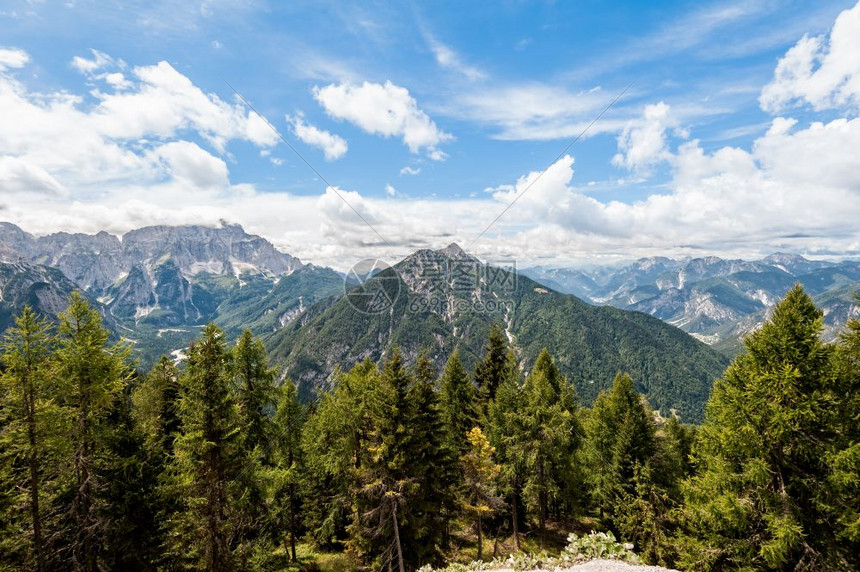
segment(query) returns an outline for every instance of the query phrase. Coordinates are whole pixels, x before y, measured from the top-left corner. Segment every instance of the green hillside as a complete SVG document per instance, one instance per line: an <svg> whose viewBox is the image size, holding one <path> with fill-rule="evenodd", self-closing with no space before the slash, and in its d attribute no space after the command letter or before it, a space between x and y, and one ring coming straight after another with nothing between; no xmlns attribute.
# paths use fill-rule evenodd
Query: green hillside
<svg viewBox="0 0 860 572"><path fill-rule="evenodd" d="M700 421L712 381L719 376L727 364L727 359L678 329L646 314L590 305L571 295L561 294L545 288L530 279L506 272L495 280L506 285L483 282L477 273L484 269L478 264L473 272L460 274L458 278L481 286L465 290L442 271L451 264L474 265L474 259L451 257L441 251L421 251L367 282L367 290L384 281L397 280L400 294L384 312L363 312L356 308L348 297L310 309L303 318L269 337L267 345L272 357L297 384L306 398L320 387L326 387L334 368L347 368L367 358L377 362L396 344L407 361L414 361L423 350L433 362L443 363L456 347L468 369L474 368L492 324L499 323L513 340L525 369L530 368L543 347L553 353L562 372L572 380L584 402L591 403L601 389L608 388L617 372L629 371L654 406L665 413L674 408L685 420ZM443 281L428 280L442 275Z"/></svg>

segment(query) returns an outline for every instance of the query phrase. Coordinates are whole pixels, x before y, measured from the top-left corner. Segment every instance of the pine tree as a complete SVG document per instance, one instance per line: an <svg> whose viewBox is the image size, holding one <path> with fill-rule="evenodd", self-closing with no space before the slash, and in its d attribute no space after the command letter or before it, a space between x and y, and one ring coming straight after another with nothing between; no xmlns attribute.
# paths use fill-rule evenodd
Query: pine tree
<svg viewBox="0 0 860 572"><path fill-rule="evenodd" d="M142 480L154 479L145 502L155 521L151 534L157 533L159 538L159 548L150 560L151 566L166 566L169 560L164 548L169 532L169 525L172 515L181 509L182 503L172 483L170 469L174 461L175 442L181 431L181 421L179 409L180 395L179 372L171 359L164 355L134 388L131 396L132 408L131 413L136 431L142 436L143 466L139 468Z"/></svg>
<svg viewBox="0 0 860 572"><path fill-rule="evenodd" d="M431 363L422 353L416 362L413 372L414 381L408 391L407 396L412 414L409 449L410 453L409 473L418 487L410 512L411 528L414 532L414 543L418 550L415 558L422 563L432 563L441 561L440 547L447 543L449 521L452 517L455 505L455 489L459 479L459 468L453 452L447 445L438 396L435 387L436 375Z"/></svg>
<svg viewBox="0 0 860 572"><path fill-rule="evenodd" d="M510 372L510 361L508 357L508 345L503 331L498 324L494 324L490 330L483 360L477 366L475 372L475 382L481 394L481 399L485 402L494 399L498 387L508 376Z"/></svg>
<svg viewBox="0 0 860 572"><path fill-rule="evenodd" d="M345 538L348 523L358 523L359 517L354 495L356 473L362 469L371 422L370 405L373 400L372 396L380 386L379 373L375 364L366 360L345 373L335 371L334 387L331 393L324 394L315 408L308 416L301 436L307 476L303 481L302 495L305 500L304 521L311 537L319 547L331 548Z"/></svg>
<svg viewBox="0 0 860 572"><path fill-rule="evenodd" d="M233 377L233 389L238 410L238 420L241 431L240 435L241 449L240 456L244 458L245 467L239 475L239 482L233 484L239 490L234 519L238 543L242 545L243 558L248 557L244 553L254 549L265 552L265 548L255 540L261 534L264 521L266 505L262 488L261 472L271 469L272 416L276 405L277 389L275 383L275 371L269 367L265 350L261 341L245 330L231 351L230 367Z"/></svg>
<svg viewBox="0 0 860 572"><path fill-rule="evenodd" d="M187 366L179 381L181 396L179 410L183 433L176 439L173 471L176 493L183 503L183 510L171 519L172 535L176 540L173 555L176 562L186 561L191 566L211 571L229 570L235 566L231 552L230 539L239 534L233 511L236 500L235 484L246 466L243 462L238 416L230 376L230 356L223 331L212 323L203 329L202 337L189 348Z"/></svg>
<svg viewBox="0 0 860 572"><path fill-rule="evenodd" d="M100 505L100 515L106 522L100 560L101 569L136 571L151 570L157 564L167 564L163 558L164 530L161 525L162 505L157 497L160 487L160 478L165 466L151 455L148 445L147 435L134 420L131 394L125 390L114 403L104 428L104 445L103 462L97 474L103 485L99 495Z"/></svg>
<svg viewBox="0 0 860 572"><path fill-rule="evenodd" d="M249 330L245 330L232 351L232 364L235 380L240 419L243 427L242 435L243 445L248 455L253 454L261 458L266 456L267 446L271 431L271 415L276 396L275 371L269 368L265 350L261 341L253 336ZM253 452L259 447L258 453Z"/></svg>
<svg viewBox="0 0 860 572"><path fill-rule="evenodd" d="M860 318L851 318L840 336L836 349L837 385L835 393L838 399L830 422L833 429L833 437L830 449L826 455L826 461L830 471L827 480L827 498L821 500L821 504L830 515L829 520L835 523L836 535L845 546L844 552L856 556L851 562L859 568L856 555L860 554ZM860 295L855 295L855 301L860 306Z"/></svg>
<svg viewBox="0 0 860 572"><path fill-rule="evenodd" d="M478 424L479 415L475 388L461 362L458 349L455 349L446 363L440 381L440 402L442 419L446 434L446 441L450 449L456 452L458 457L467 450L467 446L464 442L463 437L471 428Z"/></svg>
<svg viewBox="0 0 860 572"><path fill-rule="evenodd" d="M152 458L152 462L164 467L173 455L174 442L181 429L181 421L179 415L179 400L180 394L179 373L173 362L167 356L163 356L144 377L142 381L136 386L132 394L133 414L136 424L146 437L147 442L146 447Z"/></svg>
<svg viewBox="0 0 860 572"><path fill-rule="evenodd" d="M410 471L411 441L410 431L413 414L407 395L412 378L404 367L399 349L394 348L382 371L379 387L373 394L369 410L372 423L367 438L367 452L356 474L356 490L358 519L350 528L350 545L365 558L380 566L385 562L398 565L401 570L417 565L413 525L409 517L419 487Z"/></svg>
<svg viewBox="0 0 860 572"><path fill-rule="evenodd" d="M650 409L642 396L634 390L632 378L626 374L618 374L609 392L601 392L595 402L590 416L588 433L590 462L592 478L592 493L598 512L616 526L624 506L623 496L635 494L634 476L637 468L643 466L651 460L657 452L656 429Z"/></svg>
<svg viewBox="0 0 860 572"><path fill-rule="evenodd" d="M7 524L25 529L27 533L24 538L12 531L7 534L3 531L4 540L8 538L12 547L3 541L2 556L12 558L10 564L21 563L28 569L41 571L46 569L45 542L46 509L52 499L45 497L46 481L56 480L56 455L58 433L56 429L62 429L63 424L48 384L50 373L53 338L48 322L37 316L29 306L25 306L3 339L1 360L5 370L0 380L2 384L2 411L0 419L0 443L3 453L4 490L12 491L9 509L0 513Z"/></svg>
<svg viewBox="0 0 860 572"><path fill-rule="evenodd" d="M304 457L301 445L301 439L305 418L305 411L298 399L298 394L295 384L290 380L286 380L281 389L281 395L273 421L272 433L273 437L271 455L275 466L269 471L271 483L268 495L270 530L283 544L285 551L290 555L291 561L296 562L296 539L301 529L301 513L302 505L301 484L304 473Z"/></svg>
<svg viewBox="0 0 860 572"><path fill-rule="evenodd" d="M516 368L511 368L511 374L498 388L495 399L489 404L489 438L496 451L497 458L500 464L500 487L511 509L511 527L516 551L520 550L519 537L519 525L522 518L522 490L526 472L526 449L520 445L524 431L521 407L524 400L523 390Z"/></svg>
<svg viewBox="0 0 860 572"><path fill-rule="evenodd" d="M108 416L126 387L130 373L127 363L130 349L122 342L107 347L109 332L102 326L101 317L96 310L92 309L81 295L73 293L67 310L60 315L59 344L57 352L57 374L62 386L63 405L69 408L74 419L70 436L74 449L74 467L75 487L71 505L71 514L75 528L71 548L71 563L75 570L94 571L98 569L99 554L106 525L105 519L100 517L99 497L103 484L99 474L105 452Z"/></svg>
<svg viewBox="0 0 860 572"><path fill-rule="evenodd" d="M499 510L504 504L501 498L497 495L495 483L501 468L494 462L493 457L495 451L479 427L475 427L465 435L470 447L468 451L461 459L465 484L465 494L462 502L463 508L467 515L475 519L477 532L477 559L482 561L483 535L483 520Z"/></svg>
<svg viewBox="0 0 860 572"><path fill-rule="evenodd" d="M694 453L699 472L685 486L692 549L685 558L703 568L750 567L772 569L849 569L858 563L850 544L838 539L838 522L831 517L833 497L828 477L834 473L828 462L839 456L838 418L847 398L835 391L839 387L837 369L833 367L833 348L821 342L822 313L798 284L775 308L771 320L744 340L746 352L734 360L721 379L716 381L706 409L706 420L699 433Z"/></svg>
<svg viewBox="0 0 860 572"><path fill-rule="evenodd" d="M513 446L513 456L522 458L526 476L523 485L523 495L528 507L538 514L541 547L543 547L548 513L551 502L559 496L561 476L559 469L571 460L571 453L575 448L574 417L570 410L571 404L558 393L553 376L553 369L546 366L552 362L548 354L537 361L543 364L540 369L536 368L527 378L523 393L524 400L521 409L521 432Z"/></svg>

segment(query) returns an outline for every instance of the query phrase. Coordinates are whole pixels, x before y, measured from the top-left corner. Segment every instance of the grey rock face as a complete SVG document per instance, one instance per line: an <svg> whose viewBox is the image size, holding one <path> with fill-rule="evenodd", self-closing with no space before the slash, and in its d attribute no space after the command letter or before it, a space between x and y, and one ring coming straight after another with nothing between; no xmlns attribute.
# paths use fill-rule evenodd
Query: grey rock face
<svg viewBox="0 0 860 572"><path fill-rule="evenodd" d="M732 353L740 347L739 339L755 329L766 319L770 310L796 282L802 283L825 314L826 337L833 337L858 307L853 301L853 292L860 289L860 263L850 261L836 262L810 260L795 254L776 253L760 260L728 260L713 256L675 261L665 258L642 259L622 267L605 267L590 271L538 268L525 272L550 287L582 296L592 303L645 312L679 327L703 341Z"/></svg>
<svg viewBox="0 0 860 572"><path fill-rule="evenodd" d="M275 275L290 273L303 265L298 259L279 251L265 239L245 233L241 226L223 223L221 227L185 226L153 226L127 232L121 239L106 232L91 235L62 232L35 238L11 223L0 223L0 260L11 262L23 260L58 268L71 280L84 290L98 296L103 295L120 281L126 279L136 265L153 274L153 270L168 260L172 261L183 275L188 277L203 273L220 274L239 274L246 271Z"/></svg>
<svg viewBox="0 0 860 572"><path fill-rule="evenodd" d="M33 258L35 262L58 268L70 279L86 291L100 292L111 286L120 274L127 270L127 260L123 252L122 244L117 237L105 232L100 232L96 235L57 233L37 239L38 254Z"/></svg>
<svg viewBox="0 0 860 572"><path fill-rule="evenodd" d="M24 305L30 305L36 312L55 320L59 314L67 307L69 295L77 288L58 270L25 262L11 263L0 262L0 331L12 324L14 317Z"/></svg>

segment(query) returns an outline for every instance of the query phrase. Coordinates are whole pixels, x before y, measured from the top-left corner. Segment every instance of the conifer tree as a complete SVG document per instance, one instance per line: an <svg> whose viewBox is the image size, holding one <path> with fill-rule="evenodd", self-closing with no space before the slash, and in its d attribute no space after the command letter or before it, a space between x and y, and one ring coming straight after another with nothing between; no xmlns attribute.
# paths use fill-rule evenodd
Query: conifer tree
<svg viewBox="0 0 860 572"><path fill-rule="evenodd" d="M41 571L46 569L45 541L46 511L53 495L45 493L46 487L50 492L50 482L57 478L56 471L58 440L64 425L48 383L50 373L53 338L48 322L36 315L29 306L25 306L11 329L7 331L2 343L0 359L5 370L0 379L0 394L2 406L0 413L0 443L3 453L3 491L10 491L8 509L0 513L7 526L27 530L23 539L17 530L3 531L4 540L2 552L4 559L11 556L12 562L23 561L28 569Z"/></svg>
<svg viewBox="0 0 860 572"><path fill-rule="evenodd" d="M249 330L245 330L231 351L230 367L233 378L233 390L238 411L238 421L240 428L241 457L245 458L245 467L239 475L239 482L233 484L238 489L234 520L237 526L238 539L243 545L243 552L252 549L266 519L265 512L266 505L260 471L271 469L272 417L276 403L277 389L275 383L275 371L268 366L268 360L262 342L253 336ZM260 542L259 550L266 551Z"/></svg>
<svg viewBox="0 0 860 572"><path fill-rule="evenodd" d="M435 388L436 373L431 363L422 352L415 365L412 374L413 381L406 395L411 413L409 450L411 460L409 471L418 488L410 510L411 529L415 532L414 543L418 550L417 561L424 563L440 562L442 555L439 549L448 541L448 524L454 513L456 498L455 491L459 478L459 467L454 453L447 444L439 397Z"/></svg>
<svg viewBox="0 0 860 572"><path fill-rule="evenodd" d="M642 466L651 460L657 451L655 436L656 430L650 409L642 396L634 390L632 377L618 373L609 392L601 392L595 402L591 413L588 433L593 497L601 516L606 517L615 525L620 515L619 511L625 506L622 500L625 494L635 494L634 476L637 466Z"/></svg>
<svg viewBox="0 0 860 572"><path fill-rule="evenodd" d="M125 390L115 401L105 425L103 461L98 473L103 486L99 496L100 504L100 515L105 521L100 569L137 571L148 570L159 564L165 565L169 563L163 558L164 546L164 529L161 525L164 514L163 505L158 498L161 475L165 468L164 463L153 457L147 446L148 442L147 435L133 418L131 393Z"/></svg>
<svg viewBox="0 0 860 572"><path fill-rule="evenodd" d="M840 395L837 371L833 366L833 348L821 342L822 314L799 284L775 307L772 317L762 328L745 338L745 352L734 361L715 384L706 409L706 420L699 433L694 452L699 472L685 486L692 550L685 557L700 568L738 567L776 569L849 569L857 564L857 553L845 539L837 540L841 531L831 503L841 495L832 495L830 476L834 474L829 462L839 457L842 439L833 418L842 412L847 400L857 397Z"/></svg>
<svg viewBox="0 0 860 572"><path fill-rule="evenodd" d="M838 406L833 408L830 424L833 430L833 439L830 449L826 455L826 461L830 471L827 480L828 498L820 504L826 507L831 521L835 523L837 538L846 545L845 553L860 554L860 318L851 318L840 336L836 348L837 386L835 392L838 399ZM860 306L860 293L855 298L855 303ZM855 558L852 562L856 566L860 566Z"/></svg>
<svg viewBox="0 0 860 572"><path fill-rule="evenodd" d="M442 420L446 434L446 441L450 449L455 452L459 458L468 448L462 437L477 424L479 417L475 386L471 382L459 356L459 350L455 349L446 363L440 381L440 401Z"/></svg>
<svg viewBox="0 0 860 572"><path fill-rule="evenodd" d="M536 368L527 378L523 393L524 398L521 408L521 432L514 446L513 456L522 458L526 475L523 484L523 494L527 505L538 515L541 547L544 543L546 524L550 503L558 496L560 489L558 468L569 462L571 453L575 448L574 419L570 409L571 405L557 392L553 378L553 369L545 366L552 361L548 354L537 361L544 364L540 369Z"/></svg>
<svg viewBox="0 0 860 572"><path fill-rule="evenodd" d="M283 544L285 550L290 556L291 561L296 561L296 539L301 529L301 480L304 474L304 457L301 445L301 437L305 419L305 411L298 399L298 394L295 384L290 380L286 380L281 389L279 402L273 421L271 454L274 466L269 472L271 482L268 495L270 530Z"/></svg>
<svg viewBox="0 0 860 572"><path fill-rule="evenodd" d="M232 364L235 380L240 419L243 427L242 435L243 445L248 455L253 454L265 458L270 433L271 415L276 396L275 373L273 369L269 368L265 350L261 341L253 336L249 330L245 329L232 351ZM259 448L258 452L254 454L255 448Z"/></svg>
<svg viewBox="0 0 860 572"><path fill-rule="evenodd" d="M62 387L62 400L73 420L70 436L73 448L75 488L71 504L71 515L74 526L74 537L71 543L71 564L75 570L96 571L99 566L99 555L106 524L105 519L100 517L99 496L103 487L99 472L103 469L108 416L126 386L130 373L127 362L130 349L121 342L111 346L107 345L109 333L102 325L101 316L76 292L71 296L68 308L60 315L59 344L57 352L57 375Z"/></svg>
<svg viewBox="0 0 860 572"><path fill-rule="evenodd" d="M508 357L508 344L503 331L498 324L494 324L490 330L483 360L477 365L475 372L475 382L479 390L482 401L486 402L495 398L497 388L509 376L511 363Z"/></svg>
<svg viewBox="0 0 860 572"><path fill-rule="evenodd" d="M412 446L410 431L413 415L411 404L407 398L411 377L403 364L399 350L395 347L382 372L378 389L373 393L370 409L372 424L367 437L367 452L357 473L356 488L358 519L351 528L351 546L364 557L380 566L387 562L389 566L396 563L401 570L417 566L417 551L414 543L415 531L410 516L418 490L418 484L410 470Z"/></svg>
<svg viewBox="0 0 860 572"><path fill-rule="evenodd" d="M307 419L302 434L302 449L304 454L306 470L302 494L305 500L304 521L311 537L318 546L330 548L338 541L344 539L348 523L357 523L359 519L354 493L356 474L362 469L372 421L370 411L371 396L380 388L379 373L375 364L366 360L345 373L336 372L333 391L324 395Z"/></svg>
<svg viewBox="0 0 860 572"><path fill-rule="evenodd" d="M172 535L176 540L173 555L176 562L185 562L191 566L211 571L228 570L235 566L231 552L231 538L239 534L233 511L236 500L235 482L246 466L241 455L240 429L230 375L230 356L223 331L211 323L204 328L201 338L189 347L186 369L180 378L181 397L179 406L182 434L176 439L173 471L176 493L184 508L172 518Z"/></svg>
<svg viewBox="0 0 860 572"><path fill-rule="evenodd" d="M172 456L174 441L181 430L181 421L179 415L179 400L180 394L179 373L174 363L166 356L162 356L132 392L133 414L136 424L146 437L146 448L152 458L151 462L164 467Z"/></svg>
<svg viewBox="0 0 860 572"><path fill-rule="evenodd" d="M476 426L465 435L470 447L468 452L461 458L465 483L465 494L463 500L463 506L465 513L475 520L477 532L477 559L482 561L483 535L482 521L490 516L503 506L503 500L497 495L495 483L500 471L499 465L495 464L493 457L495 450L490 444L480 428Z"/></svg>
<svg viewBox="0 0 860 572"><path fill-rule="evenodd" d="M495 399L489 404L489 438L496 451L496 455L500 465L500 488L511 508L511 527L515 548L519 552L519 525L522 518L522 490L526 472L526 449L520 445L524 433L523 420L521 413L524 392L516 368L512 368L509 376L498 388Z"/></svg>

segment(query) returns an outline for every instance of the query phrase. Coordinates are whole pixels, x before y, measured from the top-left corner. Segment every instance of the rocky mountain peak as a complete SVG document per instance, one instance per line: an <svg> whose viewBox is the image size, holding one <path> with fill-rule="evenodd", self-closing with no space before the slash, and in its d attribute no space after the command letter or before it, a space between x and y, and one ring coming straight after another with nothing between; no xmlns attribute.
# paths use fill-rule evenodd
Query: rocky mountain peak
<svg viewBox="0 0 860 572"><path fill-rule="evenodd" d="M437 251L445 256L452 259L469 259L474 258L467 253L456 243L451 243L446 247Z"/></svg>

